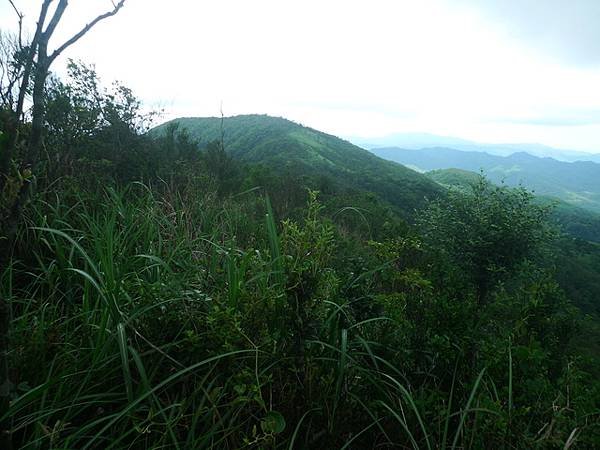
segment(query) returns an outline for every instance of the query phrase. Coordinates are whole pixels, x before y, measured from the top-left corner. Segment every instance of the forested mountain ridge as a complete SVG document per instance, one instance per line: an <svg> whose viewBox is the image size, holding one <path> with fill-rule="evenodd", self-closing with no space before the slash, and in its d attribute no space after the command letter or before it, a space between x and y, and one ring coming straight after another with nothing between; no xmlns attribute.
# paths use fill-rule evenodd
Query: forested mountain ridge
<svg viewBox="0 0 600 450"><path fill-rule="evenodd" d="M477 172L483 170L493 183L503 182L510 186L522 185L540 195L553 197L593 211L600 212L600 164L588 161L565 162L550 158L540 158L521 151L505 157L482 152L462 151L449 148L426 148L418 150L409 150L393 147L372 149L373 153L383 158L426 171L454 168Z"/></svg>
<svg viewBox="0 0 600 450"><path fill-rule="evenodd" d="M223 139L224 148L233 158L247 163L262 164L283 172L328 177L330 181L349 187L362 189L373 192L397 207L405 216L411 216L414 210L422 206L427 198L434 198L442 192L439 186L424 176L400 164L390 162L376 156L365 150L339 138L298 124L286 119L260 115L242 115L225 118L182 118L172 120L149 131L150 136L160 136L165 134L170 127L177 127L180 133L183 130L202 147L211 142Z"/></svg>
<svg viewBox="0 0 600 450"><path fill-rule="evenodd" d="M353 189L360 189L373 192L393 205L406 219L428 199L432 199L443 193L448 186L476 181L479 175L469 170L453 169L430 172L424 175L390 160L388 151L393 155L396 149L374 149L373 153L381 153L382 158L375 157L365 150L337 137L301 125L286 119L262 115L242 115L233 117L179 118L160 125L149 131L149 135L155 138L163 136L172 128L177 133L184 132L201 147L222 139L226 152L237 160L253 164L262 164L295 178L301 174L314 177L326 177L328 183ZM600 217L595 213L559 200L554 215L564 231L583 239L600 242ZM461 157L465 152L450 150L425 156L415 152L415 159L405 158L404 162L409 165L431 167L446 166L456 157L457 164L461 165ZM503 162L503 157L476 152L467 154L474 162L467 167L491 166L490 161ZM504 180L496 170L485 174L493 181L499 183ZM523 154L520 159L526 161L536 157ZM546 204L553 202L552 194L547 194ZM587 167L590 163L580 163Z"/></svg>

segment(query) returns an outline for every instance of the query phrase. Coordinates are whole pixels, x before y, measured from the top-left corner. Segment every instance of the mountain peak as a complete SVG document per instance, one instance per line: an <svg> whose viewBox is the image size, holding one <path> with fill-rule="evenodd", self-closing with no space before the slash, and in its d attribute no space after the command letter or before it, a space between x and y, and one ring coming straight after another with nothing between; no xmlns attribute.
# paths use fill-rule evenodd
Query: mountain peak
<svg viewBox="0 0 600 450"><path fill-rule="evenodd" d="M337 137L304 126L284 118L253 114L229 117L187 118L176 119L159 126L150 131L151 135L160 136L170 124L175 124L185 131L202 146L212 141L223 138L226 151L233 157L244 162L264 165L287 170L298 175L317 177L328 177L349 189L357 188L374 192L401 210L405 216L410 216L414 209L422 205L427 197L434 197L441 192L439 185L422 175L402 165L379 158L368 151Z"/></svg>

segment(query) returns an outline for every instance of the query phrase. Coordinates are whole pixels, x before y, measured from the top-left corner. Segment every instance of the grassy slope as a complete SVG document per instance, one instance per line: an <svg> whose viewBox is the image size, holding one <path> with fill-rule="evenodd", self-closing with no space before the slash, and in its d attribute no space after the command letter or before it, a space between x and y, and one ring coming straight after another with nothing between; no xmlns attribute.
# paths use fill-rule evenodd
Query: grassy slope
<svg viewBox="0 0 600 450"><path fill-rule="evenodd" d="M375 193L397 207L406 215L410 215L414 209L420 207L427 197L434 197L443 191L438 185L422 175L399 164L382 159L346 141L284 119L261 115L243 115L223 119L223 127L220 118L183 118L172 121L155 128L151 133L162 133L170 123L176 123L201 144L220 139L223 130L225 148L235 158L245 162L265 164L280 170L313 176L328 176L343 186L364 189Z"/></svg>
<svg viewBox="0 0 600 450"><path fill-rule="evenodd" d="M577 162L569 163L555 160L551 158L540 158L524 153L516 153L507 157L492 155L481 152L469 152L443 148L430 148L419 150L408 150L397 148L384 148L372 150L379 156L403 164L415 166L425 171L440 169L455 168L476 172L483 169L488 177L495 182L504 181L507 185L514 186L521 184L541 195L554 197L593 211L600 212L600 164L589 162Z"/></svg>
<svg viewBox="0 0 600 450"><path fill-rule="evenodd" d="M566 232L581 239L596 242L600 242L600 214L568 203L559 199L548 196L538 196L540 202L555 204L554 216L556 220ZM454 186L463 188L468 186L472 183L477 180L478 174L470 171L452 168L435 170L425 173L428 177L446 187Z"/></svg>
<svg viewBox="0 0 600 450"><path fill-rule="evenodd" d="M426 176L440 184L445 186L462 187L467 187L478 180L479 175L477 173L460 169L450 168L448 169L439 169L430 171L426 173Z"/></svg>

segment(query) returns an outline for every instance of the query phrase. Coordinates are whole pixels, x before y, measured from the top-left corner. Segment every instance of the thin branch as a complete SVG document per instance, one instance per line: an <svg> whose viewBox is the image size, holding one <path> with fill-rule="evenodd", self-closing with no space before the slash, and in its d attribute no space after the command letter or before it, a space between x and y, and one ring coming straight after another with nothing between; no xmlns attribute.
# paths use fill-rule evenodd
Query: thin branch
<svg viewBox="0 0 600 450"><path fill-rule="evenodd" d="M24 15L21 11L20 12L14 3L13 0L9 0L9 2L13 8L19 19L19 30L18 37L19 49L22 49L22 27Z"/></svg>
<svg viewBox="0 0 600 450"><path fill-rule="evenodd" d="M23 113L24 102L27 89L35 55L36 55L38 42L42 36L42 32L48 9L53 0L45 0L41 8L39 17L34 36L29 46L29 50L24 69L21 86L20 87L18 100L15 112L18 121Z"/></svg>
<svg viewBox="0 0 600 450"><path fill-rule="evenodd" d="M13 0L9 0L9 2L18 16L20 18L18 19L23 19L24 15L20 12L14 3Z"/></svg>
<svg viewBox="0 0 600 450"><path fill-rule="evenodd" d="M0 94L3 106L8 106L12 111L15 96L14 86L19 82L22 71L22 66L16 65L11 67L11 61L15 54L19 49L18 38L7 34L0 31Z"/></svg>
<svg viewBox="0 0 600 450"><path fill-rule="evenodd" d="M118 4L114 5L114 9L110 11L98 16L92 21L84 27L76 34L57 49L55 50L49 58L49 64L57 57L67 48L76 42L88 32L92 28L98 23L103 20L110 17L115 15L124 5L126 0L120 0ZM66 0L62 0L66 2Z"/></svg>

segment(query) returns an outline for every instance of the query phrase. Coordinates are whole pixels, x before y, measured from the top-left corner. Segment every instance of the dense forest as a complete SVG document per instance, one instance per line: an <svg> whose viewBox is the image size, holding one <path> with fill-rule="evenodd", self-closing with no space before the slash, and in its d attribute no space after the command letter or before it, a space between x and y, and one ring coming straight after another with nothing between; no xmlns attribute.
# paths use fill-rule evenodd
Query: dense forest
<svg viewBox="0 0 600 450"><path fill-rule="evenodd" d="M2 263L1 267L3 400L0 418L3 445L21 449L202 448L427 448L598 448L600 441L600 244L567 229L568 220L524 188L491 183L484 174L457 173L437 179L379 158L340 139L280 118L264 116L178 120L151 129L155 116L145 113L132 91L118 83L105 88L92 66L71 61L64 80L50 74L44 84L39 158L30 158L36 137L35 112L16 122L13 98L5 85L0 114Z"/></svg>

